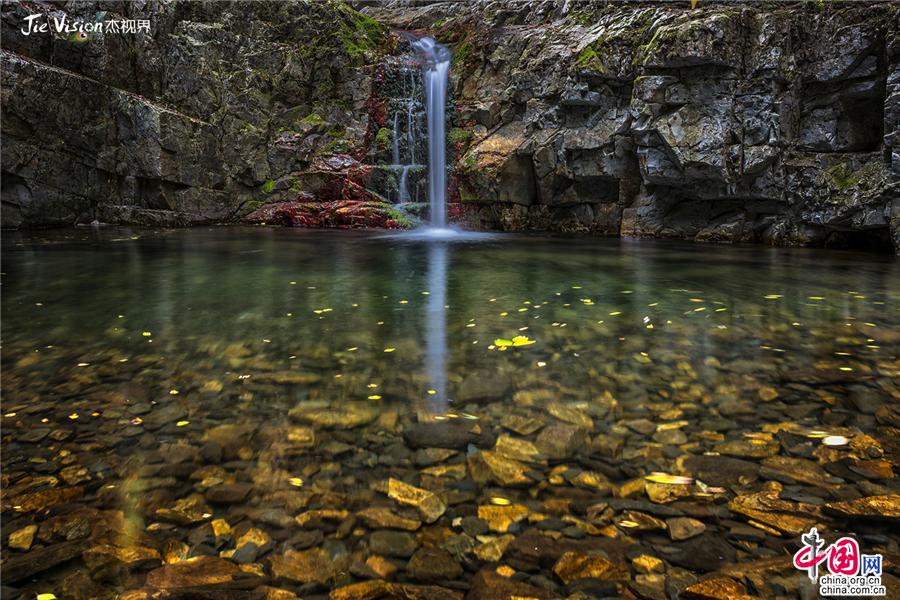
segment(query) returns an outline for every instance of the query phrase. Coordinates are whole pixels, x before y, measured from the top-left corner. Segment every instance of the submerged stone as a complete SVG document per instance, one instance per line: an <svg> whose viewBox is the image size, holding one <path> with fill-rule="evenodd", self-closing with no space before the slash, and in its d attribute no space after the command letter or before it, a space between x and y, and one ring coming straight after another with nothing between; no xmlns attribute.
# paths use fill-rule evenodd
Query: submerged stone
<svg viewBox="0 0 900 600"><path fill-rule="evenodd" d="M383 528L397 529L411 531L415 531L421 527L421 522L417 520L404 517L397 515L387 508L377 507L372 507L358 512L357 516L363 520L368 527L376 529Z"/></svg>
<svg viewBox="0 0 900 600"><path fill-rule="evenodd" d="M312 583L327 584L333 577L337 566L330 556L320 547L301 551L287 550L282 554L272 554L269 559L271 563L272 573L275 577L281 577L302 583Z"/></svg>
<svg viewBox="0 0 900 600"><path fill-rule="evenodd" d="M380 413L378 405L372 402L351 402L340 402L329 406L301 403L290 410L288 414L294 420L310 422L324 428L331 428L346 429L359 427L368 424L377 419Z"/></svg>
<svg viewBox="0 0 900 600"><path fill-rule="evenodd" d="M203 556L165 565L152 571L147 575L146 585L150 587L165 589L210 586L229 582L242 573L239 567L227 560L216 557Z"/></svg>
<svg viewBox="0 0 900 600"><path fill-rule="evenodd" d="M34 539L35 534L38 530L38 525L29 525L9 534L7 546L15 550L26 551L30 549Z"/></svg>
<svg viewBox="0 0 900 600"><path fill-rule="evenodd" d="M553 571L565 585L581 579L592 579L611 580L628 579L629 573L626 565L614 562L599 555L583 554L572 552L565 552L553 566Z"/></svg>
<svg viewBox="0 0 900 600"><path fill-rule="evenodd" d="M446 505L443 500L434 493L408 484L402 481L391 478L387 484L387 495L398 502L413 506L418 509L425 522L431 523L437 520L446 510Z"/></svg>
<svg viewBox="0 0 900 600"><path fill-rule="evenodd" d="M449 552L443 549L431 547L433 548L421 548L414 553L407 566L407 572L412 579L423 582L436 582L455 579L462 575L463 571L460 565Z"/></svg>
<svg viewBox="0 0 900 600"><path fill-rule="evenodd" d="M380 530L372 533L369 538L369 547L374 553L386 556L405 558L412 556L418 546L416 539L412 534L406 532L387 530Z"/></svg>
<svg viewBox="0 0 900 600"><path fill-rule="evenodd" d="M528 507L518 504L504 506L482 505L478 507L478 517L487 523L490 530L496 532L503 533L507 532L512 525L524 519L528 516L529 512Z"/></svg>
<svg viewBox="0 0 900 600"><path fill-rule="evenodd" d="M696 519L684 517L671 518L666 520L666 525L671 539L675 541L686 540L701 534L706 530L706 526L703 522Z"/></svg>
<svg viewBox="0 0 900 600"><path fill-rule="evenodd" d="M879 496L870 496L847 501L827 503L824 508L826 512L837 516L852 519L866 519L895 521L900 519L900 495L883 495Z"/></svg>

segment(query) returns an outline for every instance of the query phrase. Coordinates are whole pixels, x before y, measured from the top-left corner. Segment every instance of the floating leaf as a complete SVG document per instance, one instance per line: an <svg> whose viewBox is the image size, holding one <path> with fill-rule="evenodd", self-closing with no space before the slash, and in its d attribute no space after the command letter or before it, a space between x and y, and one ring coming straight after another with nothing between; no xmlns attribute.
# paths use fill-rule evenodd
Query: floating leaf
<svg viewBox="0 0 900 600"><path fill-rule="evenodd" d="M832 435L826 437L822 439L822 444L829 446L843 446L848 445L849 441L846 437L838 435Z"/></svg>
<svg viewBox="0 0 900 600"><path fill-rule="evenodd" d="M645 476L645 480L656 483L672 484L679 485L689 485L693 483L694 479L690 477L669 474L656 472Z"/></svg>

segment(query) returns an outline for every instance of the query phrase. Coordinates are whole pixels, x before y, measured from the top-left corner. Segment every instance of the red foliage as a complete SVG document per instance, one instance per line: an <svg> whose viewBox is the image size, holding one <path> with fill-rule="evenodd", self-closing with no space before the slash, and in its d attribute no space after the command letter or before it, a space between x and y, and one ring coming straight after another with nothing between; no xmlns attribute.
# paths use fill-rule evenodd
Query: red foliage
<svg viewBox="0 0 900 600"><path fill-rule="evenodd" d="M278 224L286 226L312 228L380 228L395 229L400 228L397 222L393 220L386 206L382 203L359 200L345 199L315 203L295 201L280 202L268 205L248 215L245 220L254 223Z"/></svg>

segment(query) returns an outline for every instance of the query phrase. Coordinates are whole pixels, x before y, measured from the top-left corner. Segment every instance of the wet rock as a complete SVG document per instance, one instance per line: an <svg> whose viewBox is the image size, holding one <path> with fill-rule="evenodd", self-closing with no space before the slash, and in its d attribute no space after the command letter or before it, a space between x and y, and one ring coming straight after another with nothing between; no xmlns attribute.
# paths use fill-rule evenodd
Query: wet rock
<svg viewBox="0 0 900 600"><path fill-rule="evenodd" d="M763 460L760 475L767 478L786 477L793 481L800 482L830 490L835 489L835 485L828 482L831 478L825 470L818 464L810 460L778 455Z"/></svg>
<svg viewBox="0 0 900 600"><path fill-rule="evenodd" d="M691 475L709 485L718 486L746 485L756 480L759 472L759 465L755 463L725 456L707 455L691 455L681 462L684 469Z"/></svg>
<svg viewBox="0 0 900 600"><path fill-rule="evenodd" d="M652 574L639 574L635 576L634 581L629 584L629 587L642 598L650 600L665 600L668 596L666 592L666 579L665 575L654 573Z"/></svg>
<svg viewBox="0 0 900 600"><path fill-rule="evenodd" d="M768 458L777 454L780 448L779 442L772 440L752 438L748 439L742 439L723 442L714 446L714 450L722 454L742 458Z"/></svg>
<svg viewBox="0 0 900 600"><path fill-rule="evenodd" d="M655 442L668 445L680 445L685 444L688 440L687 436L679 429L664 429L666 430L661 430L654 433L652 438Z"/></svg>
<svg viewBox="0 0 900 600"><path fill-rule="evenodd" d="M314 509L299 514L294 518L295 523L301 527L308 528L322 528L326 522L339 523L348 518L351 513L343 509Z"/></svg>
<svg viewBox="0 0 900 600"><path fill-rule="evenodd" d="M644 488L649 499L654 503L667 504L675 501L679 499L691 496L691 488L687 485L662 483L650 481L646 481Z"/></svg>
<svg viewBox="0 0 900 600"><path fill-rule="evenodd" d="M435 582L455 579L462 575L462 568L449 552L440 548L421 548L414 553L407 566L407 573L412 579L423 582Z"/></svg>
<svg viewBox="0 0 900 600"><path fill-rule="evenodd" d="M663 561L656 557L644 554L642 554L632 559L632 565L636 572L645 574L654 573L662 573L665 569L665 565Z"/></svg>
<svg viewBox="0 0 900 600"><path fill-rule="evenodd" d="M701 534L706 530L705 524L700 520L685 517L666 519L666 525L671 539L675 541L686 540Z"/></svg>
<svg viewBox="0 0 900 600"><path fill-rule="evenodd" d="M728 507L731 511L778 530L792 536L799 535L822 520L817 507L780 499L779 494L782 489L780 485L771 481L761 492L737 496L729 502Z"/></svg>
<svg viewBox="0 0 900 600"><path fill-rule="evenodd" d="M615 563L599 555L583 554L572 552L565 552L553 566L553 571L565 585L577 580L585 579L616 580L629 578L629 572L626 564Z"/></svg>
<svg viewBox="0 0 900 600"><path fill-rule="evenodd" d="M473 402L495 402L504 399L512 388L510 380L506 377L493 372L473 372L468 374L458 388L454 400L461 405Z"/></svg>
<svg viewBox="0 0 900 600"><path fill-rule="evenodd" d="M434 493L408 484L402 481L391 478L387 484L387 495L398 502L416 507L426 523L434 523L446 510L446 505L443 500Z"/></svg>
<svg viewBox="0 0 900 600"><path fill-rule="evenodd" d="M425 448L417 451L414 456L414 461L417 466L426 467L445 461L458 453L457 451L443 448Z"/></svg>
<svg viewBox="0 0 900 600"><path fill-rule="evenodd" d="M24 554L12 556L2 563L3 578L5 583L12 584L35 575L81 555L82 549L81 542L64 542L31 550Z"/></svg>
<svg viewBox="0 0 900 600"><path fill-rule="evenodd" d="M541 588L498 574L495 570L485 569L480 571L472 578L471 586L465 600L507 600L511 598L535 598L539 600L548 600L560 598L563 596Z"/></svg>
<svg viewBox="0 0 900 600"><path fill-rule="evenodd" d="M312 583L326 584L332 579L338 566L326 552L320 548L314 548L301 551L288 550L281 554L274 554L269 557L273 576L289 579L303 584Z"/></svg>
<svg viewBox="0 0 900 600"><path fill-rule="evenodd" d="M35 534L38 529L38 525L28 525L8 535L7 546L15 550L26 551L30 549L34 539Z"/></svg>
<svg viewBox="0 0 900 600"><path fill-rule="evenodd" d="M65 488L54 488L31 493L23 494L12 498L10 504L14 506L18 512L32 512L44 510L56 505L73 500L82 496L84 491L82 487L67 487Z"/></svg>
<svg viewBox="0 0 900 600"><path fill-rule="evenodd" d="M437 586L417 585L374 580L365 582L357 583L334 589L329 594L329 600L372 600L383 597L402 598L406 600L462 600L462 594L456 591Z"/></svg>
<svg viewBox="0 0 900 600"><path fill-rule="evenodd" d="M132 546L122 548L108 545L99 545L88 549L83 553L82 558L86 566L92 572L92 577L97 580L112 580L130 571L155 568L160 566L162 559L159 553L151 548Z"/></svg>
<svg viewBox="0 0 900 600"><path fill-rule="evenodd" d="M542 454L556 460L568 458L586 446L588 438L584 430L573 425L555 424L542 429L537 438L535 444Z"/></svg>
<svg viewBox="0 0 900 600"><path fill-rule="evenodd" d="M365 522L368 527L375 529L386 528L410 531L415 531L421 527L421 522L417 520L404 517L394 514L390 509L386 508L373 507L358 512L357 516Z"/></svg>
<svg viewBox="0 0 900 600"><path fill-rule="evenodd" d="M520 435L526 436L535 432L545 425L543 422L533 417L528 417L520 415L504 415L501 419L501 426Z"/></svg>
<svg viewBox="0 0 900 600"><path fill-rule="evenodd" d="M693 600L732 600L736 598L747 597L747 591L745 586L732 578L720 576L702 580L685 588L680 597Z"/></svg>
<svg viewBox="0 0 900 600"><path fill-rule="evenodd" d="M503 486L518 486L529 485L533 481L525 474L530 469L526 465L517 461L503 457L492 451L484 450L469 456L468 461L469 472L472 478L479 483L493 482Z"/></svg>
<svg viewBox="0 0 900 600"><path fill-rule="evenodd" d="M882 520L893 521L900 520L900 495L883 495L879 496L870 496L842 502L827 503L824 508L827 513L844 518L864 520Z"/></svg>
<svg viewBox="0 0 900 600"><path fill-rule="evenodd" d="M411 426L404 433L404 438L409 445L414 448L440 448L461 450L466 448L470 443L479 446L485 446L493 443L491 436L483 432L477 422L466 419L449 419L441 421L418 423Z"/></svg>
<svg viewBox="0 0 900 600"><path fill-rule="evenodd" d="M398 567L389 560L377 555L370 555L363 564L354 563L351 567L351 573L360 578L391 580L398 570Z"/></svg>
<svg viewBox="0 0 900 600"><path fill-rule="evenodd" d="M223 484L212 487L207 490L205 494L206 500L213 504L240 504L246 499L253 487L251 484L234 483L232 484Z"/></svg>
<svg viewBox="0 0 900 600"><path fill-rule="evenodd" d="M49 435L51 429L47 428L42 428L38 427L21 432L16 436L16 440L27 443L38 443Z"/></svg>
<svg viewBox="0 0 900 600"><path fill-rule="evenodd" d="M503 533L507 532L512 525L524 519L528 516L529 512L528 508L522 505L516 504L502 506L484 505L478 506L478 518L486 522L490 530L496 532Z"/></svg>
<svg viewBox="0 0 900 600"><path fill-rule="evenodd" d="M560 420L571 424L582 429L589 431L594 428L594 421L584 411L572 405L565 404L557 401L552 401L546 405L547 411L553 416Z"/></svg>
<svg viewBox="0 0 900 600"><path fill-rule="evenodd" d="M695 571L706 573L718 570L723 565L734 562L736 555L735 549L727 542L717 535L707 532L675 546L674 551L661 553L670 563Z"/></svg>
<svg viewBox="0 0 900 600"><path fill-rule="evenodd" d="M622 513L616 520L616 524L625 531L636 532L664 530L666 527L665 522L648 514L641 512L628 510Z"/></svg>
<svg viewBox="0 0 900 600"><path fill-rule="evenodd" d="M487 562L496 562L500 560L509 545L516 537L512 535L506 535L493 538L489 538L483 535L480 539L484 542L474 547L473 552L480 560Z"/></svg>
<svg viewBox="0 0 900 600"><path fill-rule="evenodd" d="M470 536L475 537L486 534L490 528L488 522L481 518L469 516L470 517L465 517L461 520L460 524L464 532Z"/></svg>
<svg viewBox="0 0 900 600"><path fill-rule="evenodd" d="M342 429L355 428L368 424L377 419L380 413L378 405L372 402L350 402L323 405L316 403L301 403L290 410L288 414L294 420L309 422L324 428L335 428Z"/></svg>
<svg viewBox="0 0 900 600"><path fill-rule="evenodd" d="M150 587L164 589L211 586L230 582L242 573L240 569L230 561L215 557L205 556L165 565L148 573L145 584Z"/></svg>
<svg viewBox="0 0 900 600"><path fill-rule="evenodd" d="M177 500L172 507L166 507L157 509L155 513L156 517L171 522L182 525L191 525L209 519L212 515L212 511L205 503L203 496L194 493L193 495Z"/></svg>
<svg viewBox="0 0 900 600"><path fill-rule="evenodd" d="M504 434L498 437L495 445L494 452L502 457L518 461L539 463L546 461L540 453L536 446L530 441Z"/></svg>
<svg viewBox="0 0 900 600"><path fill-rule="evenodd" d="M369 538L369 546L372 552L385 556L404 558L412 556L418 546L415 536L409 533L389 530L380 530L372 533Z"/></svg>

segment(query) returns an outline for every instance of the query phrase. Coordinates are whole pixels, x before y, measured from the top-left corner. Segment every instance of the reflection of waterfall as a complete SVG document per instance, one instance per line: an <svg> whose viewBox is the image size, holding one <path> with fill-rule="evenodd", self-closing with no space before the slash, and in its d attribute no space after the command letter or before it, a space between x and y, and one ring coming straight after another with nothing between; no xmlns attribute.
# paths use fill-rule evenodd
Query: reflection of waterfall
<svg viewBox="0 0 900 600"><path fill-rule="evenodd" d="M429 158L428 162L429 176L429 193L431 212L431 226L438 228L446 228L446 208L445 204L446 184L446 156L445 111L448 78L451 55L449 49L429 37L412 40L412 46L420 53L425 89Z"/></svg>
<svg viewBox="0 0 900 600"><path fill-rule="evenodd" d="M426 371L431 388L436 393L430 396L429 410L433 413L444 413L447 409L447 349L446 312L445 308L446 300L448 248L446 243L436 243L428 245L428 289L429 295L426 313Z"/></svg>

